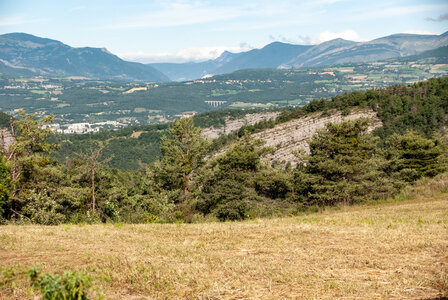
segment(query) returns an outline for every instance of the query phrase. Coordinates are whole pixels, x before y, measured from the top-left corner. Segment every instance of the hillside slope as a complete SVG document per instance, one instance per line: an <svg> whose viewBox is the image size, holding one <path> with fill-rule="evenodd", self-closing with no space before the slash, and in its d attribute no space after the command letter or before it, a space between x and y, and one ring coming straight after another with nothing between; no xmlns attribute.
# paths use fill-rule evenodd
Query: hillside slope
<svg viewBox="0 0 448 300"><path fill-rule="evenodd" d="M350 41L339 38L314 45L297 45L278 42L271 43L261 48L239 53L224 52L218 59L197 63L190 62L184 63L150 64L176 81L196 79L208 74L216 75L230 73L238 70L266 68L291 68L324 66L353 63L365 63L414 55L448 45L448 35L396 34L365 42L358 42Z"/></svg>
<svg viewBox="0 0 448 300"><path fill-rule="evenodd" d="M280 111L273 112L263 112L257 113L247 114L242 117L237 118L233 118L227 117L223 126L217 128L213 127L208 127L203 129L202 134L206 137L212 139L218 138L219 136L229 134L238 130L243 126L252 125L267 120L274 120L280 113Z"/></svg>
<svg viewBox="0 0 448 300"><path fill-rule="evenodd" d="M295 45L278 42L274 42L260 49L254 49L244 53L242 53L214 71L215 74L225 74L244 69L267 68L276 68L285 62L303 53L313 47L309 45Z"/></svg>
<svg viewBox="0 0 448 300"><path fill-rule="evenodd" d="M363 63L388 59L413 55L448 45L448 35L438 35L397 34L380 38L371 41L355 43L338 39L323 43L314 47L306 52L296 57L285 63L285 66L295 67L310 66L321 66L351 63ZM325 46L323 52L320 48Z"/></svg>
<svg viewBox="0 0 448 300"><path fill-rule="evenodd" d="M80 76L90 78L132 80L159 81L168 81L169 79L159 71L150 66L138 63L124 61L118 57L112 54L105 49L87 47L81 48L73 48L58 41L39 37L23 33L11 33L9 34L0 35L0 65L4 65L0 69L6 71L7 67L12 68L17 72L26 70L36 75L61 76Z"/></svg>

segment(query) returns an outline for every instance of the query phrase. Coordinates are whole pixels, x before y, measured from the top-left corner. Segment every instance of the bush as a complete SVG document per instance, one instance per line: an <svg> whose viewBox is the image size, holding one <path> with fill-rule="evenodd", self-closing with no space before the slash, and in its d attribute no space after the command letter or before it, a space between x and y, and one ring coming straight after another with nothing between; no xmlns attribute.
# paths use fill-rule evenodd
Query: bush
<svg viewBox="0 0 448 300"><path fill-rule="evenodd" d="M27 204L23 209L23 213L28 216L33 223L45 225L56 225L60 224L64 222L66 217L62 214L60 212L62 208L55 200L47 196L45 192L40 192L38 193L33 190L24 193L24 199Z"/></svg>
<svg viewBox="0 0 448 300"><path fill-rule="evenodd" d="M217 218L221 221L226 221L231 220L229 221L243 220L247 218L248 218L248 216L249 206L247 202L243 200L239 201L235 200L233 201L224 203L224 204L219 207L216 213Z"/></svg>
<svg viewBox="0 0 448 300"><path fill-rule="evenodd" d="M177 195L176 191L165 191L158 193L154 193L151 195L135 195L127 198L121 203L120 216L120 221L132 223L144 223L167 222L173 222L175 218L175 209L176 207L173 200Z"/></svg>
<svg viewBox="0 0 448 300"><path fill-rule="evenodd" d="M43 300L58 300L62 299L67 300L81 300L88 299L88 292L92 285L92 280L90 276L74 271L68 271L61 275L54 275L48 273L41 275L38 269L34 268L29 271L29 274L32 287L37 289L41 292Z"/></svg>
<svg viewBox="0 0 448 300"><path fill-rule="evenodd" d="M277 198L285 199L292 190L292 177L287 173L281 172L272 168L267 170L262 170L255 178L255 189L259 195L267 197L273 199L279 199Z"/></svg>
<svg viewBox="0 0 448 300"><path fill-rule="evenodd" d="M448 169L446 157L447 147L440 138L436 138L428 139L414 132L408 132L403 135L395 134L389 137L386 142L387 149L385 155L389 163L387 171L390 175L406 182L413 182L423 177L433 177L438 174L442 173Z"/></svg>

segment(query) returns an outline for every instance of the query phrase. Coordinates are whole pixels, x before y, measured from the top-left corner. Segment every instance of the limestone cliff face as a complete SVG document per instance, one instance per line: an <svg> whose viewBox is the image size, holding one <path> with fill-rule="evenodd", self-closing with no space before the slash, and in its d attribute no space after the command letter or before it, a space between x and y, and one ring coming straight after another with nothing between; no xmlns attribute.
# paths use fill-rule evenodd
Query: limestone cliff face
<svg viewBox="0 0 448 300"><path fill-rule="evenodd" d="M339 112L333 112L331 115L325 116L320 112L279 124L274 127L255 134L253 134L253 138L265 141L265 146L272 147L275 149L275 153L264 158L269 162L277 161L286 163L290 161L293 166L297 163L297 159L292 152L303 148L308 154L309 150L308 140L319 130L325 127L325 124L330 122L335 123L362 118L367 118L371 120L370 131L383 125L373 110L365 108L365 109L356 108L351 110L350 114L344 116ZM243 119L229 120L223 128L216 129L214 128L207 128L203 130L203 135L209 138L216 138L223 134L227 134L238 129L244 125L252 125L262 120L274 119L278 116L279 112L264 113L246 115ZM222 150L217 154L222 154Z"/></svg>
<svg viewBox="0 0 448 300"><path fill-rule="evenodd" d="M343 116L339 111L329 116L322 116L322 113L318 113L277 125L275 127L253 135L253 138L263 140L266 142L265 146L274 147L276 150L274 154L265 158L272 162L277 161L291 162L294 166L296 162L296 158L292 153L294 150L303 149L309 154L309 146L307 141L320 129L324 128L326 124L330 122L334 123L338 123L349 120L353 120L361 118L367 118L371 120L369 132L382 125L381 121L377 117L375 112L370 109L357 109L352 111L349 115Z"/></svg>
<svg viewBox="0 0 448 300"><path fill-rule="evenodd" d="M0 129L0 150L4 151L8 150L10 146L14 143L15 140L8 129Z"/></svg>
<svg viewBox="0 0 448 300"><path fill-rule="evenodd" d="M275 119L281 112L268 112L266 113L260 113L248 114L244 116L244 118L233 119L227 118L225 124L225 126L218 128L211 127L203 129L202 133L204 137L211 139L215 139L222 135L225 135L237 130L246 125L253 125L259 122L264 120Z"/></svg>

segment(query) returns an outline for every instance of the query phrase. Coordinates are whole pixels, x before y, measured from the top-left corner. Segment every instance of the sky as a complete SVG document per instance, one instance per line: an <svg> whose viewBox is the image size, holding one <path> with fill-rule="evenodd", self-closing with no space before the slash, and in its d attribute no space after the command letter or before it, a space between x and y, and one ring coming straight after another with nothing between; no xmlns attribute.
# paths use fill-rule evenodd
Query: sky
<svg viewBox="0 0 448 300"><path fill-rule="evenodd" d="M141 62L172 62L201 61L217 58L224 50L239 52L262 47L274 41L298 44L315 44L336 38L342 38L355 41L366 41L396 33L440 34L448 31L448 0L295 0L176 0L172 1L160 0L38 0L0 0L0 34L15 32L23 32L60 41L72 47L95 47L104 48L124 59Z"/></svg>

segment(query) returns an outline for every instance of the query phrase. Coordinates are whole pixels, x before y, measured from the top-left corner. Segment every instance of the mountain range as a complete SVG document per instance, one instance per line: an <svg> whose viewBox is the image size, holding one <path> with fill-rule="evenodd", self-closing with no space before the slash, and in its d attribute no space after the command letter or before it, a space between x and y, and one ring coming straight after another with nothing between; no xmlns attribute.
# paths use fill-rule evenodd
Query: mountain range
<svg viewBox="0 0 448 300"><path fill-rule="evenodd" d="M179 81L197 79L207 75L225 74L244 69L271 68L292 68L324 66L351 63L358 63L369 62L414 55L448 45L448 31L440 35L396 34L376 39L366 42L357 42L345 40L340 38L314 45L297 45L279 42L273 42L262 48L239 53L224 52L218 58L202 62L172 63L160 63L144 64L125 61L103 48L73 48L58 41L39 37L23 33L13 33L0 35L0 73L14 75L42 75L63 77L72 76L80 76L88 78L152 81Z"/></svg>
<svg viewBox="0 0 448 300"><path fill-rule="evenodd" d="M224 52L218 59L195 63L156 63L151 65L172 79L177 81L194 79L209 74L215 75L229 73L242 69L259 68L291 68L324 66L348 63L363 63L413 55L448 45L448 31L440 35L396 34L365 42L357 42L345 40L340 38L321 43L317 45L296 45L278 42L271 43L260 49L255 49L245 52L237 53Z"/></svg>
<svg viewBox="0 0 448 300"><path fill-rule="evenodd" d="M55 76L60 77L77 76L89 78L133 80L156 81L169 81L169 79L161 72L148 65L134 62L125 61L107 51L105 48L94 48L88 47L78 48L74 48L55 40L35 36L23 33L11 33L9 34L0 35L0 72L7 73L29 75L29 74Z"/></svg>

